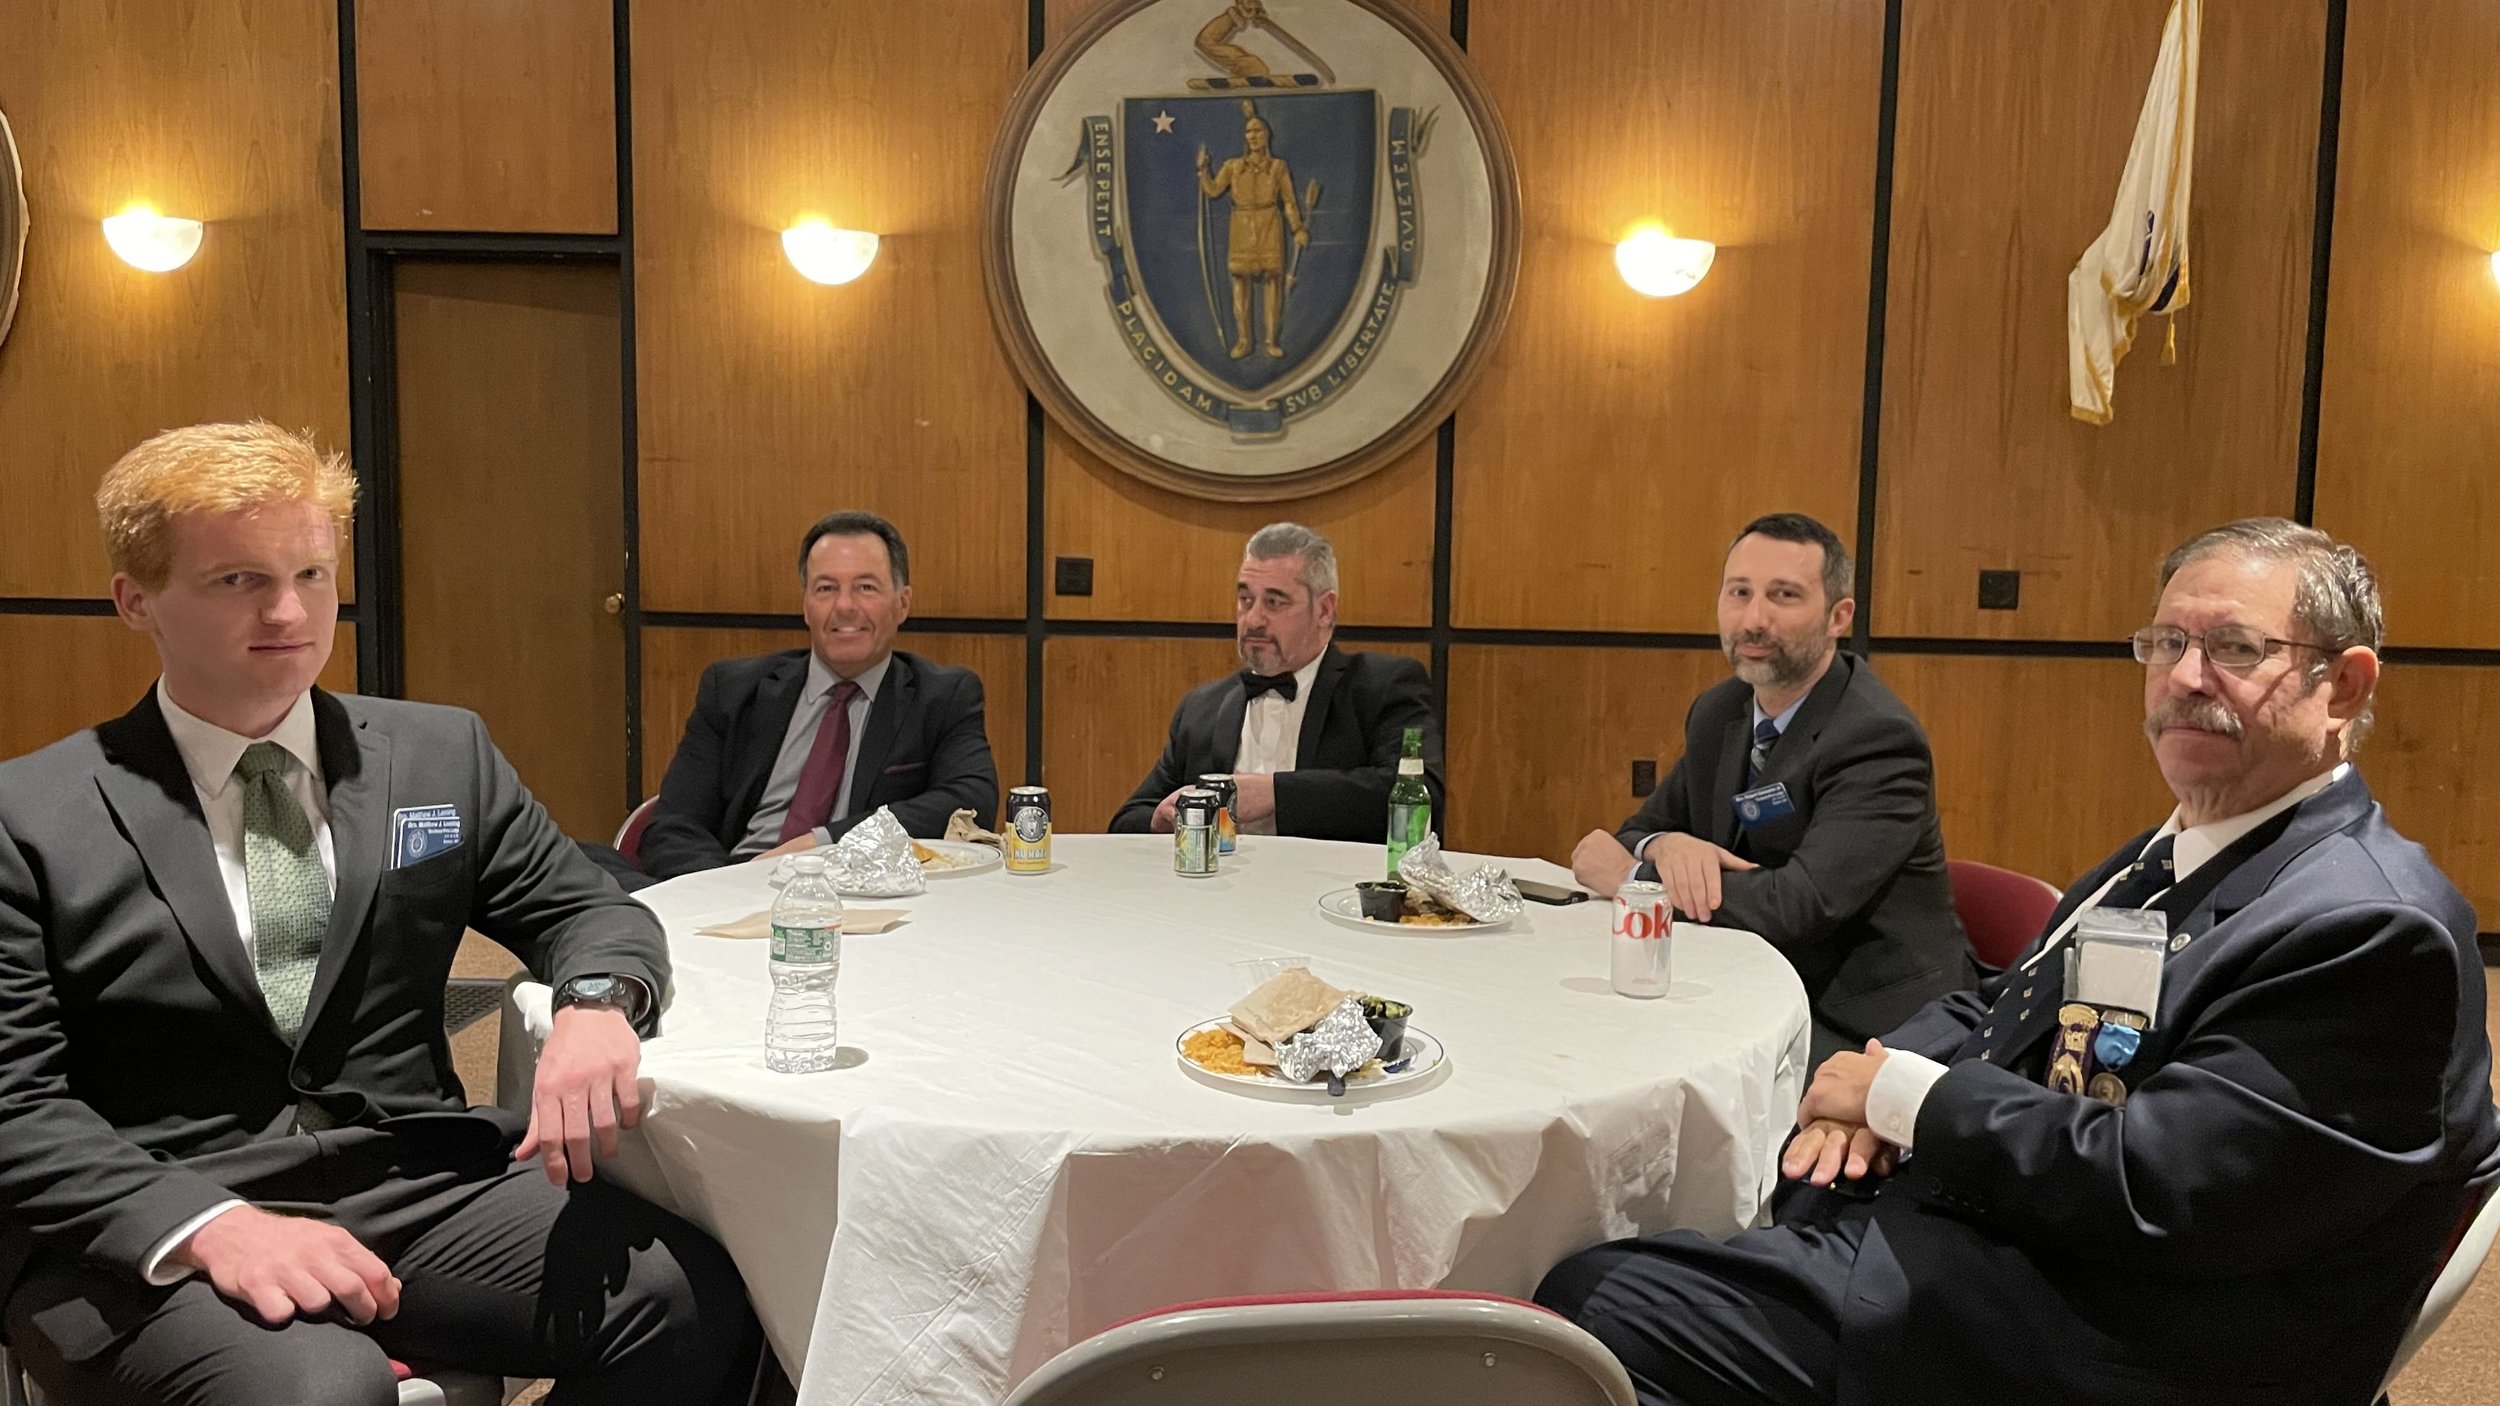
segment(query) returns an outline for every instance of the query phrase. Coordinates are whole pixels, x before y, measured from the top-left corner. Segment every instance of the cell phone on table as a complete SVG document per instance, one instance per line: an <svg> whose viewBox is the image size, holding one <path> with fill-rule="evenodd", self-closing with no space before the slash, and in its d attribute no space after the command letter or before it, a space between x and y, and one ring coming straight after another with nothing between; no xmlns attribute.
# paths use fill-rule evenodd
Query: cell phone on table
<svg viewBox="0 0 2500 1406"><path fill-rule="evenodd" d="M1586 901L1593 896L1586 891L1524 879L1516 879L1514 885L1524 899L1552 905L1566 905Z"/></svg>

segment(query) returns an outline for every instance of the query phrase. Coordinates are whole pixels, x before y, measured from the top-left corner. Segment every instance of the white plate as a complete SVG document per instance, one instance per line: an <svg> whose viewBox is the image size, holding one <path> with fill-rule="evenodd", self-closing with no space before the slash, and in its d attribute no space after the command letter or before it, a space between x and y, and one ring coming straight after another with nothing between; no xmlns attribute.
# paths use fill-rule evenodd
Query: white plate
<svg viewBox="0 0 2500 1406"><path fill-rule="evenodd" d="M1347 887L1324 895L1316 902L1320 911L1329 918L1352 927L1405 935L1440 936L1492 931L1507 926L1508 920L1490 923L1470 918L1464 923L1441 925L1404 924L1370 919L1362 914L1357 890Z"/></svg>
<svg viewBox="0 0 2500 1406"><path fill-rule="evenodd" d="M998 847L967 841L921 840L918 844L956 862L952 864L923 864L924 875L931 880L958 878L989 871L1003 866L1003 855Z"/></svg>
<svg viewBox="0 0 2500 1406"><path fill-rule="evenodd" d="M1399 1066L1370 1074L1358 1073L1346 1081L1348 1099L1430 1079L1447 1064L1447 1054L1441 1043L1428 1033L1409 1024ZM1250 1092L1332 1102L1325 1079L1300 1085L1279 1076L1230 1074L1209 1070L1188 1058L1183 1051L1187 1040L1200 1032L1228 1025L1229 1017L1218 1017L1187 1028L1174 1039L1175 1056L1187 1072L1201 1079Z"/></svg>

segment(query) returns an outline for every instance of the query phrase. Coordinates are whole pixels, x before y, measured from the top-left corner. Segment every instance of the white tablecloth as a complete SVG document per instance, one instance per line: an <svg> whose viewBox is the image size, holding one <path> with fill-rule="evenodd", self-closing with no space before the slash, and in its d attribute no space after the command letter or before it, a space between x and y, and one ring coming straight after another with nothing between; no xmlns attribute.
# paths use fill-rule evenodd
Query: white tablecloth
<svg viewBox="0 0 2500 1406"><path fill-rule="evenodd" d="M1536 906L1500 933L1452 936L1351 931L1315 911L1317 896L1379 873L1380 848L1252 836L1211 880L1173 876L1163 837L1059 836L1054 873L937 878L926 895L887 902L913 915L893 932L846 938L838 997L845 1068L809 1076L774 1075L762 1063L768 988L765 943L695 934L769 904L765 866L741 866L666 883L641 895L668 926L677 988L663 1037L645 1047L648 1118L617 1172L628 1185L710 1227L742 1268L772 1344L798 1381L800 1403L989 1403L1068 1343L1130 1314L1190 1298L1259 1292L1446 1286L1524 1295L1565 1254L1601 1239L1683 1226L1726 1235L1757 1220L1805 1077L1808 1006L1788 963L1751 934L1679 926L1671 996L1648 1002L1615 997L1606 986L1609 905ZM1446 1042L1449 1067L1401 1096L1338 1104L1276 1102L1200 1082L1177 1064L1174 1037L1241 995L1230 962L1304 955L1323 979L1411 1002L1414 1024ZM1514 874L1569 882L1542 861L1507 861Z"/></svg>

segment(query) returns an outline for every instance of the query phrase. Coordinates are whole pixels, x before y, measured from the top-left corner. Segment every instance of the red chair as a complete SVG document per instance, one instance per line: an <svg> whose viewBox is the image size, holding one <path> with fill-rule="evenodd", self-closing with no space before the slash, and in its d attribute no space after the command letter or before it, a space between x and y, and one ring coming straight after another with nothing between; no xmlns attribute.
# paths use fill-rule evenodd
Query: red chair
<svg viewBox="0 0 2500 1406"><path fill-rule="evenodd" d="M1978 862L1958 859L1947 861L1956 910L1976 957L1986 966L2000 970L2012 966L2035 939L2040 936L2062 895L2056 887L2026 874Z"/></svg>
<svg viewBox="0 0 2500 1406"><path fill-rule="evenodd" d="M1003 1406L1193 1406L1216 1401L1359 1401L1372 1406L1636 1406L1629 1375L1600 1342L1562 1317L1521 1300L1462 1292L1423 1290L1220 1299L1173 1306L1116 1325L1056 1355L1018 1386Z"/></svg>
<svg viewBox="0 0 2500 1406"><path fill-rule="evenodd" d="M658 799L657 795L647 798L632 810L616 834L612 847L629 863L640 867L639 850L643 835L647 828Z"/></svg>

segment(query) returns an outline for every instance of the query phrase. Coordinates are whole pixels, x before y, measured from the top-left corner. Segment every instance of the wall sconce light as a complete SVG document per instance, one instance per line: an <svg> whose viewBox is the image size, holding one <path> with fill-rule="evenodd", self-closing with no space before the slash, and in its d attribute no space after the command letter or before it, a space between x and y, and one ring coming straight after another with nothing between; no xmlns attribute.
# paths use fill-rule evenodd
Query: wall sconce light
<svg viewBox="0 0 2500 1406"><path fill-rule="evenodd" d="M1616 265L1626 284L1650 298L1675 296L1690 290L1702 280L1714 262L1716 246L1708 241L1670 236L1662 227L1644 225L1616 246Z"/></svg>
<svg viewBox="0 0 2500 1406"><path fill-rule="evenodd" d="M2491 266L2495 280L2500 282L2500 251L2495 251L2491 258Z"/></svg>
<svg viewBox="0 0 2500 1406"><path fill-rule="evenodd" d="M204 227L201 221L161 215L153 207L140 203L102 221L103 232L110 247L122 260L141 270L159 273L174 271L188 263L202 244Z"/></svg>
<svg viewBox="0 0 2500 1406"><path fill-rule="evenodd" d="M820 284L837 285L853 281L867 271L879 248L879 236L875 233L835 228L823 219L806 219L782 232L782 242L788 260L805 277Z"/></svg>

